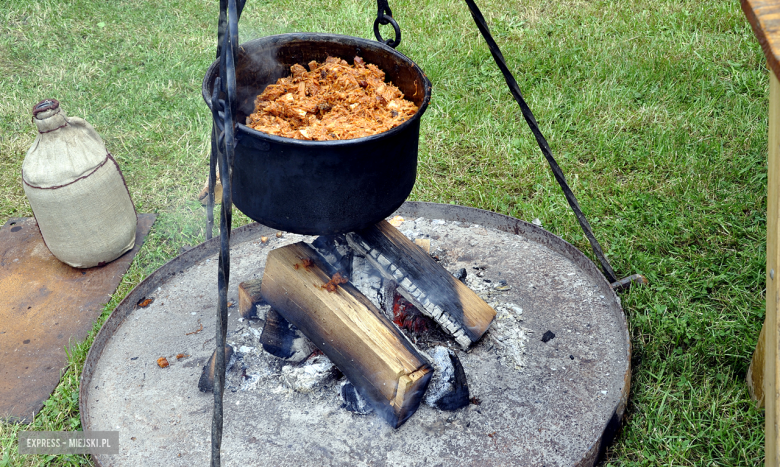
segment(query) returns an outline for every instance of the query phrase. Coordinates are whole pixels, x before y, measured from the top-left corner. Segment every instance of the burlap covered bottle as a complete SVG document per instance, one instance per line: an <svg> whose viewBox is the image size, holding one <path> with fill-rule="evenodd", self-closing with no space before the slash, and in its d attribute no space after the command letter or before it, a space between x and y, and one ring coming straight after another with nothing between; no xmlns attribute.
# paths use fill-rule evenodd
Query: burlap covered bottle
<svg viewBox="0 0 780 467"><path fill-rule="evenodd" d="M118 164L107 150L102 139L91 125L81 118L67 117L55 98L39 102L33 109L33 118L39 133L24 160L22 170L24 189L46 245L56 258L74 267L85 268L105 264L117 258L132 248L135 242L136 212Z"/></svg>

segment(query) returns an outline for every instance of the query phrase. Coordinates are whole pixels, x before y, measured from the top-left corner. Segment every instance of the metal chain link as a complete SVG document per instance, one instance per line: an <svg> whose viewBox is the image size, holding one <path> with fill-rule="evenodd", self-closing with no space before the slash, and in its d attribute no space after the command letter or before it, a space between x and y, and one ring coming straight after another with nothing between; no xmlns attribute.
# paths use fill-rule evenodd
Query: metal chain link
<svg viewBox="0 0 780 467"><path fill-rule="evenodd" d="M387 0L377 0L378 9L377 12L377 18L375 19L373 27L375 36L378 41L383 43L395 49L401 42L401 32L400 27L397 22L393 19L391 10L388 4ZM380 33L379 28L380 25L387 25L389 24L393 26L395 36L394 39L383 39Z"/></svg>

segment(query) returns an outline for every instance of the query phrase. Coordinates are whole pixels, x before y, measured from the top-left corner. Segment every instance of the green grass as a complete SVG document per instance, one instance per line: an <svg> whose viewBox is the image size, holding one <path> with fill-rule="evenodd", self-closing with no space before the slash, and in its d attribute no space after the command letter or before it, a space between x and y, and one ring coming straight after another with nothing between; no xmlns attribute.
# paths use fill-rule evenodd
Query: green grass
<svg viewBox="0 0 780 467"><path fill-rule="evenodd" d="M690 0L628 0L617 2L579 0L507 2L488 0L478 2L527 100L618 275L646 274L652 285L622 295L634 345L632 392L624 428L609 451L605 465L743 466L763 463L763 414L750 403L744 379L764 314L765 217L768 74L762 53L737 2ZM58 98L69 115L85 117L97 129L120 164L139 212L157 212L159 220L105 311L100 323L132 288L180 250L204 239L205 214L192 200L205 179L210 115L200 97L200 81L214 55L217 1L10 1L0 13L0 218L32 215L21 188L20 165L35 133L29 117L32 104L46 97ZM390 3L405 35L399 49L418 63L434 84L434 96L423 120L418 181L410 199L476 206L529 220L538 217L546 228L586 252L590 249L462 2L397 0ZM320 31L370 37L375 5L353 0L313 0L302 12L301 3L288 0L249 0L240 25L242 40L279 32ZM18 430L78 429L78 376L93 335L74 347L62 382L31 426L0 424L0 465L76 465L88 462L85 457L19 457L15 443Z"/></svg>

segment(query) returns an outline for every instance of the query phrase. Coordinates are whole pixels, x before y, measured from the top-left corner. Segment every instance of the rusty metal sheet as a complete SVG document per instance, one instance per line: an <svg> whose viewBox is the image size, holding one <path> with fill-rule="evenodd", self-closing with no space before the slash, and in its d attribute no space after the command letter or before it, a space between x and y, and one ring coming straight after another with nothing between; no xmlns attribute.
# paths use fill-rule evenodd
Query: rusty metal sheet
<svg viewBox="0 0 780 467"><path fill-rule="evenodd" d="M59 382L62 369L68 364L65 348L85 339L140 248L156 217L154 214L139 214L135 247L118 259L104 266L85 269L73 268L57 260L46 247L34 218L11 218L0 229L0 419L30 421L33 415L39 411Z"/></svg>

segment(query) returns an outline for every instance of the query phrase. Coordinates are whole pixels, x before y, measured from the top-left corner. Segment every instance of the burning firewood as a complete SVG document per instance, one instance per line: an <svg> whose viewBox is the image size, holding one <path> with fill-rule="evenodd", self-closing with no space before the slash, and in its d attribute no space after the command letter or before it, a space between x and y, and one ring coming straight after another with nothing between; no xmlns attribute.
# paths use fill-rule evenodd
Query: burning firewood
<svg viewBox="0 0 780 467"><path fill-rule="evenodd" d="M336 284L332 292L323 288L323 284L331 283L334 272L315 250L302 242L273 250L268 255L261 290L263 298L287 320L303 332L342 372L357 389L360 394L394 427L398 427L417 410L432 374L432 368L428 361L418 353L404 335L364 296L350 282Z"/></svg>
<svg viewBox="0 0 780 467"><path fill-rule="evenodd" d="M319 236L311 243L311 247L315 249L335 271L337 271L346 276L351 278L352 272L353 250L348 244L344 235L323 235Z"/></svg>
<svg viewBox="0 0 780 467"><path fill-rule="evenodd" d="M198 389L202 392L212 392L214 387L215 379L216 350L215 350L207 363L204 367L198 383ZM232 346L225 344L225 355L226 367L234 352Z"/></svg>
<svg viewBox="0 0 780 467"><path fill-rule="evenodd" d="M487 330L495 317L495 311L469 288L458 280L419 247L386 221L382 222L357 232L347 233L347 240L354 249L365 256L380 272L387 279L396 281L399 285L399 292L422 312L439 324L443 330L452 336L464 349L480 339Z"/></svg>
<svg viewBox="0 0 780 467"><path fill-rule="evenodd" d="M262 303L262 299L260 293L261 283L261 279L255 279L250 281L240 282L238 289L239 313L242 318L249 319L264 319L264 316L259 316L257 312L257 305Z"/></svg>
<svg viewBox="0 0 780 467"><path fill-rule="evenodd" d="M454 351L438 345L431 353L433 360L433 365L436 371L425 397L425 404L443 410L454 411L470 404L469 390L464 369Z"/></svg>
<svg viewBox="0 0 780 467"><path fill-rule="evenodd" d="M360 395L354 386L349 381L344 381L340 387L339 391L343 401L344 401L343 407L347 410L361 415L365 415L373 411L373 407L364 399Z"/></svg>
<svg viewBox="0 0 780 467"><path fill-rule="evenodd" d="M277 357L293 362L299 362L303 360L316 350L316 346L296 329L292 328L289 322L273 309L271 309L267 312L263 330L260 339L264 350Z"/></svg>

